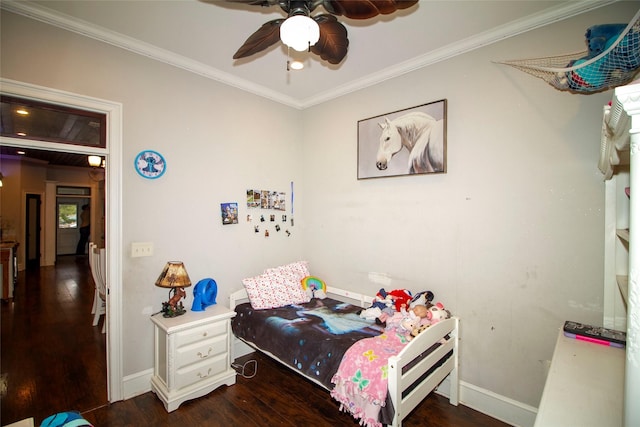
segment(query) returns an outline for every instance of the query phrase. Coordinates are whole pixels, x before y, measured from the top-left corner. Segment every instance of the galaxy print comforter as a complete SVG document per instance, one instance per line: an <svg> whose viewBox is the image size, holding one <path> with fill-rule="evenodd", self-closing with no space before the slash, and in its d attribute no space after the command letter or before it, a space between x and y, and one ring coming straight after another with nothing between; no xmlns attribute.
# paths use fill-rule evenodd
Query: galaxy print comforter
<svg viewBox="0 0 640 427"><path fill-rule="evenodd" d="M331 380L339 367L343 356L349 347L359 340L379 335L384 332L384 328L359 316L360 307L329 298L323 299L312 299L309 303L282 307L273 309L254 310L248 302L235 307L236 315L232 320L232 332L238 337L258 348L270 353L299 372L321 384L330 391L333 387Z"/></svg>

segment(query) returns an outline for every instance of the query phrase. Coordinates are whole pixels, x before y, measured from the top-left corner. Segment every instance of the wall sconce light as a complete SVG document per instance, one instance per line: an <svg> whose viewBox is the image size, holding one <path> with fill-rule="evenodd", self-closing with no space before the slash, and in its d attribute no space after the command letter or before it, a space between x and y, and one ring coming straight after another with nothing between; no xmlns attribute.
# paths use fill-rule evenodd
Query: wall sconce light
<svg viewBox="0 0 640 427"><path fill-rule="evenodd" d="M88 162L90 166L95 167L100 167L102 163L102 158L99 156L93 155L89 155L88 158Z"/></svg>
<svg viewBox="0 0 640 427"><path fill-rule="evenodd" d="M155 284L157 287L169 288L169 301L163 302L162 309L163 317L173 317L181 315L187 311L184 308L183 304L180 300L184 297L186 297L186 293L183 288L191 286L191 282L183 263L179 261L168 261Z"/></svg>
<svg viewBox="0 0 640 427"><path fill-rule="evenodd" d="M3 185L3 175L0 171L0 187L4 186Z"/></svg>

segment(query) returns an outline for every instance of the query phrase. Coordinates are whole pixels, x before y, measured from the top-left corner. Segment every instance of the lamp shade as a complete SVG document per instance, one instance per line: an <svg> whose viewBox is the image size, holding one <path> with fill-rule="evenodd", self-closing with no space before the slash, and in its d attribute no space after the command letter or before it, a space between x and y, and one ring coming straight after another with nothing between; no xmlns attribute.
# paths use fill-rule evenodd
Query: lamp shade
<svg viewBox="0 0 640 427"><path fill-rule="evenodd" d="M101 166L102 162L102 158L100 156L94 155L89 155L88 157L88 161L89 165L93 167L97 167Z"/></svg>
<svg viewBox="0 0 640 427"><path fill-rule="evenodd" d="M303 15L295 15L286 19L280 26L280 38L283 43L297 51L304 51L319 41L320 32L318 24L310 17Z"/></svg>
<svg viewBox="0 0 640 427"><path fill-rule="evenodd" d="M161 287L168 288L187 287L192 285L188 274L184 266L183 262L177 261L168 261L156 282L155 285Z"/></svg>

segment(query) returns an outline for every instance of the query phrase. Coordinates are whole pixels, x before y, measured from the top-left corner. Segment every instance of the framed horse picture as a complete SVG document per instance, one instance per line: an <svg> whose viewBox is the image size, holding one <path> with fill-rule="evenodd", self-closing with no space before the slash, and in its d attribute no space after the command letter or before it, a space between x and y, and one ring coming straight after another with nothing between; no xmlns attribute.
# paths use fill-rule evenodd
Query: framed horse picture
<svg viewBox="0 0 640 427"><path fill-rule="evenodd" d="M365 119L358 121L358 179L439 173L446 173L447 146L446 131L447 109L447 99L433 102Z"/></svg>

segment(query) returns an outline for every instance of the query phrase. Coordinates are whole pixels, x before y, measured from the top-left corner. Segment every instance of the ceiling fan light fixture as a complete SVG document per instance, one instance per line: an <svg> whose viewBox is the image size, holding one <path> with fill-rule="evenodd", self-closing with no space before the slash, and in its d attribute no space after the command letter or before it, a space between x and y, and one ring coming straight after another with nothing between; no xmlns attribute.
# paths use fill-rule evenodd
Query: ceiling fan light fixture
<svg viewBox="0 0 640 427"><path fill-rule="evenodd" d="M290 68L294 70L302 70L304 67L304 63L301 61L297 60L293 60L290 64Z"/></svg>
<svg viewBox="0 0 640 427"><path fill-rule="evenodd" d="M294 15L286 19L280 26L280 38L283 43L293 49L301 52L306 50L311 46L318 42L320 34L319 25L310 17L303 15Z"/></svg>

